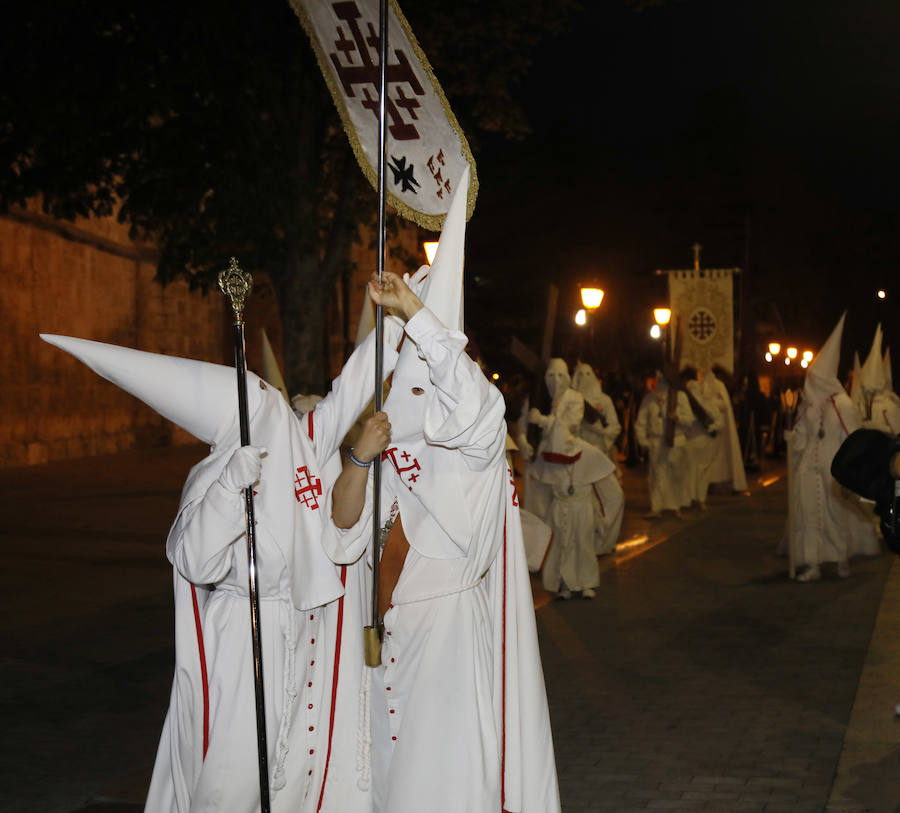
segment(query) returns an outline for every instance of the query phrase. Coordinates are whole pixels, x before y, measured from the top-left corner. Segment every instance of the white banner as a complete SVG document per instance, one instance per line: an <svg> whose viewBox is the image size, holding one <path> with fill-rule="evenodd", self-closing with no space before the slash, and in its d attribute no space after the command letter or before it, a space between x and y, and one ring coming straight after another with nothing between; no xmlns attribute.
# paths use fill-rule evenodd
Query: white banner
<svg viewBox="0 0 900 813"><path fill-rule="evenodd" d="M680 320L682 338L681 367L692 366L702 369L710 369L717 364L732 373L734 362L733 269L698 269L668 271L669 296L672 330Z"/></svg>
<svg viewBox="0 0 900 813"><path fill-rule="evenodd" d="M434 232L441 229L454 186L467 162L471 168L467 207L467 219L473 213L478 187L474 158L439 84L395 0L389 2L386 117L388 202L403 216ZM319 63L361 168L372 184L377 188L379 87L380 73L379 0L289 0L310 38Z"/></svg>

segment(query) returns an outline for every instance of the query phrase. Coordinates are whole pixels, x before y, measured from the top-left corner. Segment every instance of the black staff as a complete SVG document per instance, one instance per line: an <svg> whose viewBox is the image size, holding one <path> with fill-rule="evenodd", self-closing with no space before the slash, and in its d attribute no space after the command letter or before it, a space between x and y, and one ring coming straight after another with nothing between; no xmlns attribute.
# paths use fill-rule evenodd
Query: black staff
<svg viewBox="0 0 900 813"><path fill-rule="evenodd" d="M255 521L253 490L251 485L244 490L246 517L250 610L255 690L261 812L266 813L270 812L265 708L263 682L263 667L260 637L259 604L257 585ZM219 273L218 283L221 290L230 300L234 315L233 329L237 383L241 446L249 446L250 441L243 312L245 298L252 288L252 276L240 269L236 259L232 256L228 268Z"/></svg>
<svg viewBox="0 0 900 813"><path fill-rule="evenodd" d="M385 261L386 229L385 209L386 205L386 108L387 86L388 18L387 0L380 0L379 7L380 80L379 85L379 142L378 171L378 238L377 271L379 282L382 281ZM381 456L377 455L374 460L373 472L373 575L371 617L371 625L364 627L365 662L370 668L381 664L381 642L378 593L381 539L380 525L381 481ZM375 333L376 341L374 407L376 413L382 409L383 351L383 307L377 304L375 314Z"/></svg>

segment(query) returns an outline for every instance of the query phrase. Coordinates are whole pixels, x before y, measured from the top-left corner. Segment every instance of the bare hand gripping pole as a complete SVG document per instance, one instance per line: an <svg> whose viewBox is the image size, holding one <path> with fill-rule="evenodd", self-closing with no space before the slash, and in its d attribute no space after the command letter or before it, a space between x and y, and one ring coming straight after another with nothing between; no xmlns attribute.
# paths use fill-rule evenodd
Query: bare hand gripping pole
<svg viewBox="0 0 900 813"><path fill-rule="evenodd" d="M260 796L261 813L269 813L270 808L267 755L266 721L263 682L263 667L261 645L256 559L255 518L252 486L244 490L246 514L250 609L255 690ZM234 315L233 331L237 382L241 446L250 445L250 440L243 313L244 300L252 288L252 276L240 269L236 259L232 257L228 268L219 273L218 283L221 290L230 300Z"/></svg>
<svg viewBox="0 0 900 813"><path fill-rule="evenodd" d="M379 7L380 78L379 89L379 137L378 176L378 239L377 270L379 281L382 280L385 262L386 238L385 206L386 200L386 121L388 22L387 0L380 0ZM381 645L378 590L381 540L380 526L381 482L381 455L374 458L373 473L373 574L371 617L371 625L364 627L365 660L368 666L375 667L381 664ZM375 324L376 348L374 406L376 413L382 409L383 349L384 324L383 306L376 307Z"/></svg>

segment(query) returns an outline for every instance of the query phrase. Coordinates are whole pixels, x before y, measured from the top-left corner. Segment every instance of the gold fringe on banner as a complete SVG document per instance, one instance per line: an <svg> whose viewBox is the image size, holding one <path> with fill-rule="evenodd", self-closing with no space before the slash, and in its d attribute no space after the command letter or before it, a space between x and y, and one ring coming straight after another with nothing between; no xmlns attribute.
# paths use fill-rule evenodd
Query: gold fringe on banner
<svg viewBox="0 0 900 813"><path fill-rule="evenodd" d="M376 191L378 183L377 168L372 166L366 157L346 106L343 94L331 70L329 62L301 0L288 0L309 38L325 81L334 101L352 148L361 169ZM389 5L410 43L434 91L441 103L448 121L460 140L462 154L470 166L470 181L468 191L466 220L470 218L474 210L479 185L476 170L475 161L467 141L425 54L419 45L407 21L395 0L389 0ZM388 190L387 202L403 217L431 231L441 231L446 214L433 215L418 211Z"/></svg>

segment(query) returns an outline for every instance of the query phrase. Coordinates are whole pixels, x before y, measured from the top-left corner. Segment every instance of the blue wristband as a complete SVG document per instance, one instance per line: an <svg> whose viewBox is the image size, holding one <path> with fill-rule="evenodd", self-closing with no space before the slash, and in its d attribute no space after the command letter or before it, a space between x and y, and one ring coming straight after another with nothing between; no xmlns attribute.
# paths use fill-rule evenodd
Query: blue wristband
<svg viewBox="0 0 900 813"><path fill-rule="evenodd" d="M368 468L372 465L372 461L364 462L360 460L355 456L353 447L351 448L348 453L350 461L357 466L363 468Z"/></svg>

